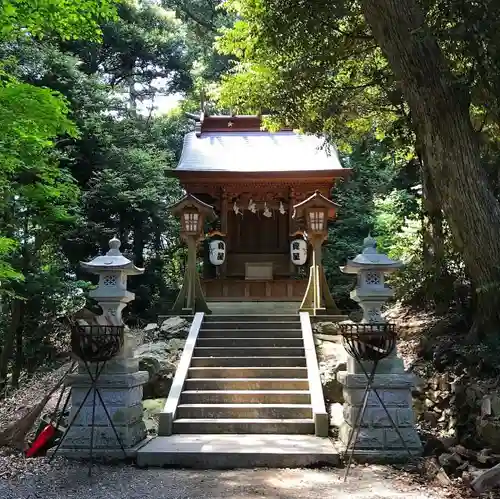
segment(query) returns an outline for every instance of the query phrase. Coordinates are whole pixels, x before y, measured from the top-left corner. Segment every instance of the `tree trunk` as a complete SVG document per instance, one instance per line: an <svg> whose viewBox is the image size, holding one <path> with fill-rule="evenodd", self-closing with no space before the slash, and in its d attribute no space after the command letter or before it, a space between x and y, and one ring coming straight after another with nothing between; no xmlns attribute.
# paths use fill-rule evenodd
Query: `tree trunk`
<svg viewBox="0 0 500 499"><path fill-rule="evenodd" d="M427 163L426 150L418 143L417 150L420 164L422 191L422 207L421 211L423 235L423 267L427 284L425 291L425 296L430 303L434 304L438 313L445 313L449 308L453 298L452 279L447 269L445 257L445 237L443 223L443 215L439 203L439 198L429 173Z"/></svg>
<svg viewBox="0 0 500 499"><path fill-rule="evenodd" d="M457 247L461 249L468 272L478 286L478 316L472 331L487 335L498 332L500 325L500 266L500 205L489 187L486 174L480 164L479 147L470 121L468 95L451 73L438 45L426 26L423 13L415 0L362 0L363 13L379 45L386 56L400 84L425 150L429 175L434 185Z"/></svg>
<svg viewBox="0 0 500 499"><path fill-rule="evenodd" d="M15 336L15 357L12 372L11 385L14 389L19 387L19 382L24 362L23 336L24 328L21 322L17 328ZM21 303L21 316L23 315L22 310L23 312L24 305L25 304Z"/></svg>
<svg viewBox="0 0 500 499"><path fill-rule="evenodd" d="M21 328L21 307L22 303L20 299L14 298L11 307L10 322L5 334L2 351L0 355L0 397L3 396L7 382L8 368L11 357L18 328Z"/></svg>
<svg viewBox="0 0 500 499"><path fill-rule="evenodd" d="M139 267L144 267L144 249L145 243L141 226L136 226L134 231L133 246L134 260L134 264Z"/></svg>

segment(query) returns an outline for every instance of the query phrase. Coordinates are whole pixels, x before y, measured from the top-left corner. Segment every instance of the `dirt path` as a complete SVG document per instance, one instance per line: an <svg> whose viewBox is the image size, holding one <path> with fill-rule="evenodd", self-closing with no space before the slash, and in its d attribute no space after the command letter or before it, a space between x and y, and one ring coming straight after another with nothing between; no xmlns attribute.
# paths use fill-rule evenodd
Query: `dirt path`
<svg viewBox="0 0 500 499"><path fill-rule="evenodd" d="M58 464L44 472L0 481L0 498L5 499L195 499L388 499L444 499L443 491L433 491L425 487L409 483L384 467L355 467L347 483L343 483L342 470L335 469L309 470L266 470L200 471L161 469L140 470L130 466L94 466L92 479L87 477L87 467L82 464Z"/></svg>

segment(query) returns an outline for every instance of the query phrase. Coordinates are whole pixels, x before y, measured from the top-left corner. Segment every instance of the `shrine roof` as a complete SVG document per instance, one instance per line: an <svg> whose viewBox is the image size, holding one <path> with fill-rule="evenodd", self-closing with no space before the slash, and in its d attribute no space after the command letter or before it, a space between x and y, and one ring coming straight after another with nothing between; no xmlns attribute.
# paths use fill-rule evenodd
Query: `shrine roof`
<svg viewBox="0 0 500 499"><path fill-rule="evenodd" d="M340 163L335 147L325 148L323 139L310 135L300 134L288 129L273 133L260 130L260 118L240 117L213 117L210 126L202 122L197 131L189 133L185 136L181 158L175 172L231 172L238 173L328 171L337 170L340 177L345 172Z"/></svg>

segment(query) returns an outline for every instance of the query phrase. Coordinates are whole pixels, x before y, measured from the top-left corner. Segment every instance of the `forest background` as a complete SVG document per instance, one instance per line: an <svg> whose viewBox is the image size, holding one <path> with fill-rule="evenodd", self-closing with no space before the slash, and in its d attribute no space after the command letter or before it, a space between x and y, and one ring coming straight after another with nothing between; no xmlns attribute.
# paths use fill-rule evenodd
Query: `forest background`
<svg viewBox="0 0 500 499"><path fill-rule="evenodd" d="M351 311L355 305L349 298L352 279L340 273L339 266L357 254L368 232L376 236L380 250L406 264L392 280L398 301L439 314L457 313L467 333L456 340L483 347L494 360L500 352L500 164L499 160L500 118L500 2L472 2L448 0L316 1L312 10L304 0L185 0L141 1L85 0L73 5L63 0L40 0L35 11L29 2L10 0L0 6L0 376L0 392L19 386L20 379L55 361L68 334L64 318L81 308L92 283L78 265L107 250L108 240L116 234L122 242L122 251L146 272L129 283L137 298L127 311L128 324L144 323L167 311L180 286L187 254L180 240L178 223L166 209L182 194L177 181L167 175L179 159L184 134L194 127L186 113L272 113L269 129L285 124L306 132L320 134L339 148L343 164L353 169L352 178L336 187L333 199L341 205L323 253L328 282L342 310Z"/></svg>

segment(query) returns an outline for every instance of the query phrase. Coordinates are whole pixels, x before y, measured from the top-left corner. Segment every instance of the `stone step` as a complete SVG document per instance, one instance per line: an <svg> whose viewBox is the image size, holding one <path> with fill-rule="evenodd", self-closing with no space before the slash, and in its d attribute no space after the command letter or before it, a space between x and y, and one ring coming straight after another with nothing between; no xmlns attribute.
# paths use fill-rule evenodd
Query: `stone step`
<svg viewBox="0 0 500 499"><path fill-rule="evenodd" d="M284 378L276 378L272 379L260 378L247 379L247 378L195 378L191 379L187 379L184 386L185 390L191 391L196 390L247 390L251 391L260 390L309 390L309 384L308 379Z"/></svg>
<svg viewBox="0 0 500 499"><path fill-rule="evenodd" d="M278 338L282 337L291 338L302 338L302 331L299 329L295 330L291 329L287 330L271 329L222 329L224 330L216 329L201 329L197 338L212 338L216 337L239 338Z"/></svg>
<svg viewBox="0 0 500 499"><path fill-rule="evenodd" d="M301 325L299 321L267 321L253 322L255 321L239 322L224 321L219 321L203 322L202 326L202 330L215 329L282 329L280 330L289 329L295 329L293 330L301 329Z"/></svg>
<svg viewBox="0 0 500 499"><path fill-rule="evenodd" d="M191 361L191 367L253 367L306 367L306 358L301 356L267 357L261 357L251 356L249 357L193 357Z"/></svg>
<svg viewBox="0 0 500 499"><path fill-rule="evenodd" d="M193 391L185 391L181 393L180 404L226 404L230 403L253 404L268 404L272 403L279 404L310 404L311 398L309 391L305 390L225 390L197 390Z"/></svg>
<svg viewBox="0 0 500 499"><path fill-rule="evenodd" d="M199 378L243 378L247 379L252 378L302 378L307 379L307 367L191 367L188 371L188 379Z"/></svg>
<svg viewBox="0 0 500 499"><path fill-rule="evenodd" d="M216 434L220 433L229 434L258 434L262 433L267 434L314 434L315 427L313 419L212 419L191 418L187 419L178 419L173 422L173 434Z"/></svg>
<svg viewBox="0 0 500 499"><path fill-rule="evenodd" d="M256 322L277 321L296 322L300 322L300 318L298 314L293 315L281 314L269 314L265 315L261 314L239 314L229 315L213 314L211 315L205 315L204 322L215 322L219 321L228 322Z"/></svg>
<svg viewBox="0 0 500 499"><path fill-rule="evenodd" d="M258 404L182 404L177 407L176 417L179 419L282 419L308 419L312 418L312 407L308 404Z"/></svg>
<svg viewBox="0 0 500 499"><path fill-rule="evenodd" d="M268 356L272 357L293 356L305 356L304 348L292 347L212 347L195 347L193 355L195 357L245 357L254 356L261 357Z"/></svg>
<svg viewBox="0 0 500 499"><path fill-rule="evenodd" d="M339 452L328 438L322 438L311 435L237 434L217 435L213 434L197 435L174 435L167 437L157 437L140 449L137 455L137 467L179 467L201 469L253 468L257 467L276 468L300 468L319 465L336 466L340 463Z"/></svg>
<svg viewBox="0 0 500 499"><path fill-rule="evenodd" d="M250 347L254 346L259 347L303 347L303 339L301 338L253 338L227 338L223 337L213 338L204 338L202 337L197 339L197 346L202 347Z"/></svg>

